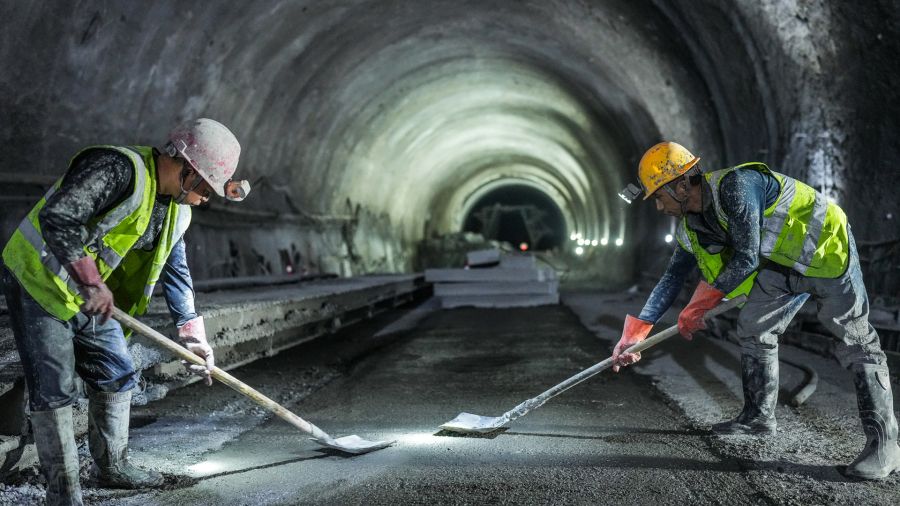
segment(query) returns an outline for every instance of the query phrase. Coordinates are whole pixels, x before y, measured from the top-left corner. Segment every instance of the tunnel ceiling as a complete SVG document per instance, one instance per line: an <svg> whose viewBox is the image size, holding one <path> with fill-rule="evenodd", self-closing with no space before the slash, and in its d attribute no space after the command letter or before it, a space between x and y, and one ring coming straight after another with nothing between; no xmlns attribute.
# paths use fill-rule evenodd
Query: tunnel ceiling
<svg viewBox="0 0 900 506"><path fill-rule="evenodd" d="M684 131L685 140L716 137L711 123L689 121L678 108L693 102L713 119L702 81L692 79L686 49L670 43L677 34L660 14L650 18L640 14L653 6L620 4L560 10L558 5L472 2L464 6L454 2L422 4L379 2L317 12L314 6L285 5L274 13L257 14L251 34L265 33L265 41L235 41L256 79L272 84L258 104L261 124L275 117L289 135L277 136L278 166L293 166L290 178L270 173L320 210L349 200L390 216L405 239L461 230L466 206L484 188L505 183L528 183L541 189L567 213L567 227L591 237L624 235L623 208L609 199L621 185L638 147L666 132ZM627 64L635 57L646 62L641 67ZM650 110L666 110L655 119ZM272 24L274 19L298 22Z"/></svg>
<svg viewBox="0 0 900 506"><path fill-rule="evenodd" d="M235 131L244 147L241 169L261 190L246 206L260 210L300 209L313 213L344 213L347 200L389 220L400 241L406 244L428 235L459 231L473 199L505 184L534 186L553 200L564 214L567 229L589 238L615 238L645 233L651 226L631 226L648 212L622 206L613 195L631 178L642 150L661 139L677 140L699 152L708 166L755 159L789 166L782 171L813 179L813 183L839 200L853 178L847 151L862 151L862 141L847 140L852 107L866 102L861 90L852 94L860 103L846 104L848 75L862 70L852 58L872 41L884 45L878 54L889 53L896 16L883 1L866 7L866 19L850 18L832 2L752 1L480 1L214 2L52 2L6 3L0 53L9 65L2 83L7 170L40 161L38 171L57 174L59 162L80 146L136 132L138 142L158 144L172 123L201 114L220 119ZM897 103L887 80L864 84ZM878 22L887 24L880 38L874 38ZM882 154L898 159L893 146ZM836 64L845 73L833 78Z"/></svg>

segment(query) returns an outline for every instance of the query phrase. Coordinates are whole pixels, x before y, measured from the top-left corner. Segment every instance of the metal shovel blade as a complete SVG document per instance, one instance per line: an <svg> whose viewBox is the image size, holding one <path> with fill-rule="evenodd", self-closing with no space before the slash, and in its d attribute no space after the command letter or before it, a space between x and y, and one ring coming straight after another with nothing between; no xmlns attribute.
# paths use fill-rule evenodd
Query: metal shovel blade
<svg viewBox="0 0 900 506"><path fill-rule="evenodd" d="M311 440L322 446L352 454L363 454L385 448L394 444L397 441L370 441L362 438L356 435L351 435L338 438L320 439L311 438Z"/></svg>
<svg viewBox="0 0 900 506"><path fill-rule="evenodd" d="M440 425L440 429L461 433L478 433L482 434L492 432L504 426L508 421L503 417L489 417L462 412L457 417L450 421Z"/></svg>

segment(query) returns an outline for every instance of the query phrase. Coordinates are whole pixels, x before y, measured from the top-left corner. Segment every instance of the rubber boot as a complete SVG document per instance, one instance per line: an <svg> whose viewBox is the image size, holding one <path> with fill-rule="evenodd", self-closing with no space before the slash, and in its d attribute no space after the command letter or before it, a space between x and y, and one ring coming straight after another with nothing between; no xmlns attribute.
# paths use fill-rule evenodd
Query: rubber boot
<svg viewBox="0 0 900 506"><path fill-rule="evenodd" d="M164 480L161 474L154 471L144 470L129 463L127 456L128 436L131 396L131 391L117 393L97 392L87 387L89 402L89 449L94 461L92 471L100 487L130 489L161 486Z"/></svg>
<svg viewBox="0 0 900 506"><path fill-rule="evenodd" d="M79 478L79 463L75 439L71 405L62 408L46 411L35 411L31 413L31 424L42 473L47 482L46 505L82 505L82 496Z"/></svg>
<svg viewBox="0 0 900 506"><path fill-rule="evenodd" d="M735 419L713 425L711 431L718 434L768 435L775 434L777 425L775 415L775 410L778 392L779 376L777 350L773 353L764 353L759 358L743 353L741 359L744 406L741 412Z"/></svg>
<svg viewBox="0 0 900 506"><path fill-rule="evenodd" d="M846 474L852 477L872 480L885 478L894 471L900 468L900 447L898 447L898 424L893 411L893 400L887 366L870 364L862 364L854 366L855 380L859 412L864 432L867 438L863 452L846 468Z"/></svg>

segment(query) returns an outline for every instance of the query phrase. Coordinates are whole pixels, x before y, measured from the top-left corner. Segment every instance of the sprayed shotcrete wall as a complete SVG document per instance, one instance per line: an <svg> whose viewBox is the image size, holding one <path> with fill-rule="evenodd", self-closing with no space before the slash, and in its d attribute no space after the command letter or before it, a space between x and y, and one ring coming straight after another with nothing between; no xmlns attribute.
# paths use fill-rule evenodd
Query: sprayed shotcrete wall
<svg viewBox="0 0 900 506"><path fill-rule="evenodd" d="M0 182L0 228L4 240L44 186L63 171L68 157L83 145L104 142L160 145L173 123L204 114L231 126L244 146L240 171L256 185L253 195L241 205L224 204L199 213L189 236L190 258L198 278L300 271L351 274L412 269L417 244L424 238L459 232L472 198L502 184L527 184L548 194L566 218L566 233L609 243L589 248L579 258L567 247L555 257L569 266L571 277L624 283L668 253L663 237L671 225L655 217L649 205L625 207L614 195L630 179L643 149L663 138L677 140L697 151L709 169L753 159L768 162L776 169L807 180L846 207L858 241L898 240L900 205L895 195L900 149L892 137L899 127L896 56L900 51L897 9L887 0L854 5L836 1L746 0L474 1L267 1L249 2L6 2L0 5L0 118ZM880 263L875 287L882 292L897 291L896 262Z"/></svg>

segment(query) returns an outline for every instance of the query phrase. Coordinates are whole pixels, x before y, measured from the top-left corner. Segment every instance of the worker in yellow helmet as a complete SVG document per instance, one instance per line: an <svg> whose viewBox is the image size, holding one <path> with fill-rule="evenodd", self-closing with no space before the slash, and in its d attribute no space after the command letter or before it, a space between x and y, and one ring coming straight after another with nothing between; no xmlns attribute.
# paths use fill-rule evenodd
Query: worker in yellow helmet
<svg viewBox="0 0 900 506"><path fill-rule="evenodd" d="M738 317L737 332L740 341L744 407L735 419L712 425L714 433L767 435L776 433L775 407L778 390L778 337L810 296L817 302L819 320L837 338L836 358L854 374L860 417L868 441L859 456L847 467L846 474L863 479L882 479L900 467L900 450L888 369L876 330L868 322L868 301L854 241L843 210L807 184L769 169L765 164L753 162L711 172L701 172L698 157L676 142L662 142L650 148L639 162L640 189L632 185L621 194L629 201L643 194L643 200L653 199L658 211L678 219L676 232L677 244L666 271L637 317L627 315L622 337L613 350L614 370L635 363L641 356L623 351L644 338L677 296L687 275L697 266L703 275L689 303L678 316L678 329L686 339L705 327L703 316L725 298L747 293L748 298Z"/></svg>
<svg viewBox="0 0 900 506"><path fill-rule="evenodd" d="M132 315L145 312L157 281L161 283L181 344L205 360L205 367L186 364L190 371L204 376L210 385L214 353L207 340L203 319L194 309L194 296L183 237L190 223L191 207L205 202L214 194L233 200L242 200L249 191L249 183L230 179L238 164L240 145L230 130L214 120L202 118L178 126L170 134L163 150L147 146L90 146L74 156L67 171L22 220L3 250L0 269L13 331L28 388L33 433L41 468L47 483L46 504L82 504L78 457L74 435L72 405L79 396L74 374L83 380L88 400L88 440L96 482L110 488L156 487L164 482L162 474L132 465L127 457L130 403L137 376L120 324L110 318L114 305Z"/></svg>

